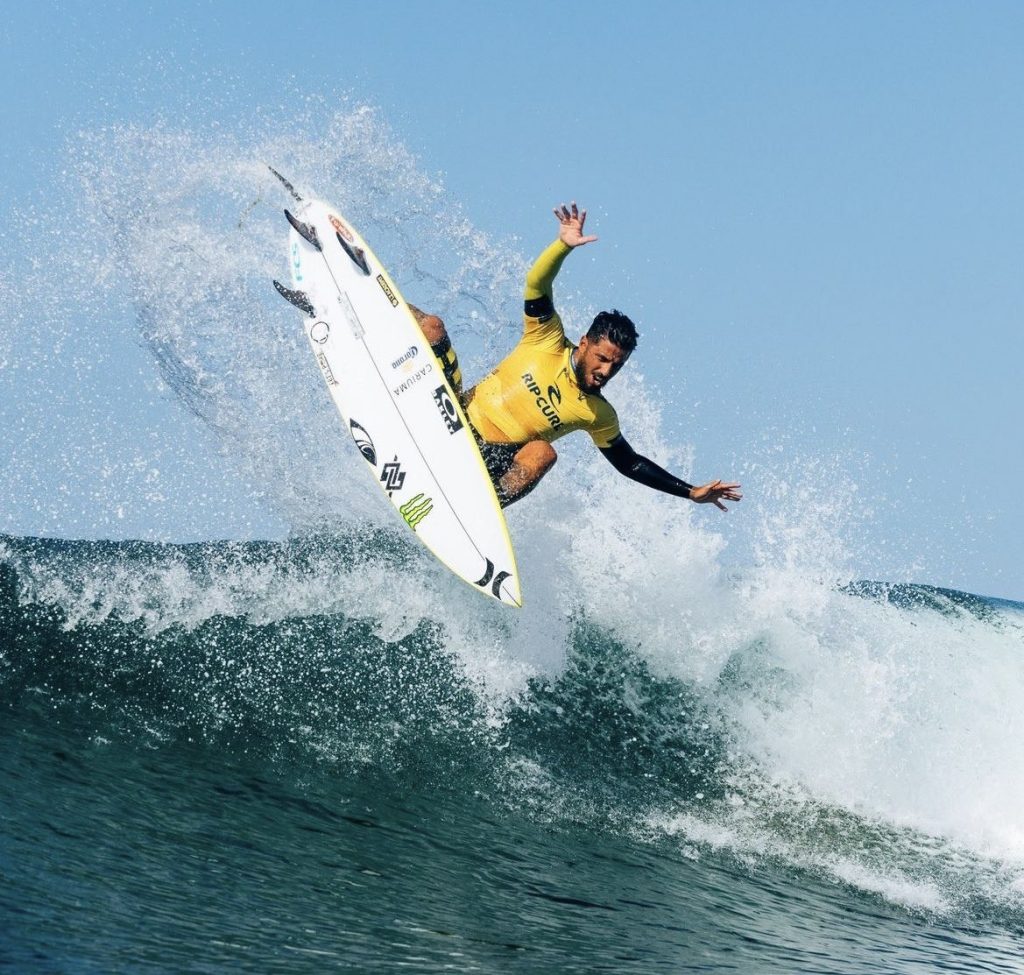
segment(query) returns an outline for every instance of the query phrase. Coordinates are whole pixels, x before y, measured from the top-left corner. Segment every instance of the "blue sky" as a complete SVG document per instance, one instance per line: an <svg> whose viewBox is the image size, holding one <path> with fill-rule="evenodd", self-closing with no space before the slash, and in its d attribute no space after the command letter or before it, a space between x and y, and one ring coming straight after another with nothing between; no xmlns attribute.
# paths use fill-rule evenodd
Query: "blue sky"
<svg viewBox="0 0 1024 975"><path fill-rule="evenodd" d="M0 213L5 217L54 193L76 131L125 122L231 126L223 108L286 107L296 91L330 100L344 91L379 107L393 130L484 232L517 237L525 254L547 238L550 206L572 195L587 205L600 242L572 267L571 285L600 305L626 309L641 325L641 369L665 399L667 432L697 446L701 476L736 474L771 441L802 457L842 457L872 511L871 531L900 549L916 580L1024 599L1021 416L1024 201L1024 7L1016 3L732 3L306 4L294 12L267 3L19 4L0 24L0 75L7 93L0 111ZM145 354L129 344L109 354L107 380L121 367L135 434L159 451L171 440L201 454L208 446L195 420L148 385ZM271 532L281 527L238 498L227 474L209 475L209 522L169 505L158 531L170 536ZM1 457L19 458L19 426L41 424L41 397L24 396L25 371L0 370ZM84 534L85 519L44 520L24 497L11 498L0 531ZM6 233L2 264L15 268L27 245ZM91 504L85 481L68 489L82 511ZM90 401L117 417L98 380ZM65 424L73 427L75 404L62 399ZM215 88L227 93L213 109L206 98Z"/></svg>

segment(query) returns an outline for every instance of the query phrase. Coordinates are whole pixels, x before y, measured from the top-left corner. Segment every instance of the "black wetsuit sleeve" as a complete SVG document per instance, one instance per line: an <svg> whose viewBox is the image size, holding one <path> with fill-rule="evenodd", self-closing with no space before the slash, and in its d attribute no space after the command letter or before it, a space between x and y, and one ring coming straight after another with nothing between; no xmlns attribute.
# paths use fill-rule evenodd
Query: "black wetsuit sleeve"
<svg viewBox="0 0 1024 975"><path fill-rule="evenodd" d="M644 485L671 495L689 498L692 486L671 474L645 457L636 453L624 438L620 436L608 448L600 449L602 453L619 473Z"/></svg>
<svg viewBox="0 0 1024 975"><path fill-rule="evenodd" d="M542 295L541 297L525 299L524 304L524 312L526 316L539 319L541 322L545 322L553 316L555 311L552 299L550 295Z"/></svg>

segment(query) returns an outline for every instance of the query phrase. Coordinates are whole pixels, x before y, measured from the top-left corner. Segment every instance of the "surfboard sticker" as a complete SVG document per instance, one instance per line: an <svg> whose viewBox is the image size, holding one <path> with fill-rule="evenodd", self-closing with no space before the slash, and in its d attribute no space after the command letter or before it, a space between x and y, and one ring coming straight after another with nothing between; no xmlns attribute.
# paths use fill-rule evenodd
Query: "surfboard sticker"
<svg viewBox="0 0 1024 975"><path fill-rule="evenodd" d="M293 187L275 172L295 199L294 213L286 211L290 226L288 252L293 288L276 287L303 314L306 334L318 368L351 437L377 483L406 527L448 568L476 590L509 606L521 607L522 597L515 557L503 513L459 401L395 283L350 221L321 201L299 198Z"/></svg>

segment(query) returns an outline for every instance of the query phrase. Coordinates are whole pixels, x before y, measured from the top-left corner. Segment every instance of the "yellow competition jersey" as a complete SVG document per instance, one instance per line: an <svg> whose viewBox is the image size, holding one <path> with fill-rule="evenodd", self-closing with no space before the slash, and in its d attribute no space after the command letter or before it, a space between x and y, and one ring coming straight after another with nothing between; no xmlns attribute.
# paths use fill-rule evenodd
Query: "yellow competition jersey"
<svg viewBox="0 0 1024 975"><path fill-rule="evenodd" d="M588 394L579 388L571 361L573 346L566 338L560 316L555 313L545 320L524 315L524 334L519 344L475 389L467 410L470 421L485 440L498 443L520 443L540 439L550 442L576 430L586 430L599 448L606 448L620 433L615 409L600 394Z"/></svg>

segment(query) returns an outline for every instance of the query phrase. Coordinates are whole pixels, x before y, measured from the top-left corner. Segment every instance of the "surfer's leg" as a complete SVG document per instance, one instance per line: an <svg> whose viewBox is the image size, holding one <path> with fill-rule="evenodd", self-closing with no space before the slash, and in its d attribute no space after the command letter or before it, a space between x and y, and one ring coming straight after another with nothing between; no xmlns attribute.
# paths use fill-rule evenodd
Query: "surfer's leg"
<svg viewBox="0 0 1024 975"><path fill-rule="evenodd" d="M440 341L431 345L431 350L440 363L445 377L453 388L457 396L462 396L462 376L456 353L446 334Z"/></svg>
<svg viewBox="0 0 1024 975"><path fill-rule="evenodd" d="M430 345L433 353L440 363L445 376L457 395L462 395L462 377L455 350L452 346L443 322L439 317L425 313L411 303L409 306L425 338Z"/></svg>
<svg viewBox="0 0 1024 975"><path fill-rule="evenodd" d="M503 508L524 497L532 491L557 460L557 453L553 447L545 441L538 440L529 442L520 448L515 455L509 468L499 479L496 486L500 502Z"/></svg>

